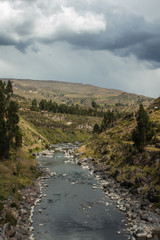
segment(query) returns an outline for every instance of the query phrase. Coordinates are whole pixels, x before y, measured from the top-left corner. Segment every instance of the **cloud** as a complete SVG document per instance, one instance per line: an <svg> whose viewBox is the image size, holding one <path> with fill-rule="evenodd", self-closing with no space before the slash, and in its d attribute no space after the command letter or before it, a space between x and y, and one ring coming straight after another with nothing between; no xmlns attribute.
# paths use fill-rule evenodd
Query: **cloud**
<svg viewBox="0 0 160 240"><path fill-rule="evenodd" d="M80 82L108 88L120 89L124 91L155 97L160 95L160 69L153 69L144 61L140 62L133 56L129 58L122 58L104 50L100 51L92 51L85 49L82 50L78 49L73 49L70 45L63 42L57 43L50 45L38 44L38 48L42 51L34 52L29 48L25 55L15 49L16 48L10 47L6 48L2 46L1 53L2 61L0 61L1 71L1 77L10 77L31 79L52 80L71 82Z"/></svg>
<svg viewBox="0 0 160 240"><path fill-rule="evenodd" d="M22 3L18 5L19 1L17 1L13 4L8 2L1 2L0 5L0 37L0 45L13 45L17 48L22 51L31 44L36 41L46 42L53 42L59 40L65 41L69 37L76 35L94 34L98 34L106 29L106 23L103 14L99 14L93 13L89 11L83 14L78 13L73 7L66 7L62 6L56 11L49 14L45 12L43 8L42 9L38 8L43 4L39 2L40 5L34 5L30 8L29 4L26 8ZM29 13L32 11L33 15Z"/></svg>
<svg viewBox="0 0 160 240"><path fill-rule="evenodd" d="M59 40L65 41L66 40L73 37L74 36L78 36L88 34L98 34L102 31L105 31L106 27L106 23L104 18L103 15L93 14L90 12L85 13L87 14L81 15L76 12L74 8L72 7L67 8L62 6L60 11L52 15L48 16L42 16L37 20L36 24L35 33L35 37L40 39L49 40L52 42Z"/></svg>
<svg viewBox="0 0 160 240"><path fill-rule="evenodd" d="M160 38L160 18L159 13L160 1L158 0L123 0L88 0L84 1L66 0L0 0L0 69L2 77L13 77L43 79L51 79L67 81L88 83L108 88L118 88L127 91L139 93L152 96L159 94L160 82L160 50L159 46Z"/></svg>
<svg viewBox="0 0 160 240"><path fill-rule="evenodd" d="M125 6L126 2L122 5L119 0L118 0L112 4L111 1L106 1L102 0L101 4L96 0L91 1L89 0L84 3L80 2L60 0L53 1L49 0L44 1L40 0L31 1L29 0L17 0L13 1L0 1L0 45L12 45L24 53L28 47L32 45L32 49L36 49L36 43L40 42L44 44L50 44L59 41L64 41L79 49L102 50L110 51L114 54L124 57L125 56L135 55L139 59L154 62L153 64L156 68L160 60L160 49L159 51L160 34L159 30L160 28L159 19L149 19L143 15L137 14L133 11ZM131 0L130 4L133 8L137 6L133 0Z"/></svg>

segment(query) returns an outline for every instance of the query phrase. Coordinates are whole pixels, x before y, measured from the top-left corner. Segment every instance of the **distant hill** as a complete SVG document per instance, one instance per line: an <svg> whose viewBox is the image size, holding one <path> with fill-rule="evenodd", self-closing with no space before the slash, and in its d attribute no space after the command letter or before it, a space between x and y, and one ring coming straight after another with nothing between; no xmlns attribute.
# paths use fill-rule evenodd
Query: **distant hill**
<svg viewBox="0 0 160 240"><path fill-rule="evenodd" d="M45 80L41 81L39 80L17 79L9 79L12 81L14 93L27 99L31 99L36 98L37 100L46 99L50 99L58 103L65 103L70 105L73 104L77 104L85 106L91 106L91 102L94 100L99 105L102 107L118 108L122 110L129 110L133 109L136 110L139 103L143 103L144 106L147 107L152 103L154 99L152 98L130 93L127 93L120 90L110 89L103 88L87 84L75 83L66 82L52 81ZM7 79L1 79L6 81Z"/></svg>
<svg viewBox="0 0 160 240"><path fill-rule="evenodd" d="M154 108L160 109L160 97L158 97L151 105L151 106L149 107Z"/></svg>

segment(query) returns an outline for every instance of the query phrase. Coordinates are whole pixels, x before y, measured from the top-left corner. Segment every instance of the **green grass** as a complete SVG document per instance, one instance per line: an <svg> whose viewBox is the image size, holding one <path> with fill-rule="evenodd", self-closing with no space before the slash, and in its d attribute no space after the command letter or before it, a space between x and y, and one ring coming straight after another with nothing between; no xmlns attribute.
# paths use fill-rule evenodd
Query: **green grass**
<svg viewBox="0 0 160 240"><path fill-rule="evenodd" d="M115 126L98 135L92 137L85 146L82 146L79 150L79 152L83 152L83 156L92 156L97 163L103 164L106 169L106 173L111 176L115 178L119 182L130 181L133 185L132 189L135 190L141 187L141 194L147 198L148 194L151 190L155 191L155 195L160 195L160 180L159 176L160 162L156 159L160 159L160 154L159 150L153 146L146 146L144 153L138 153L136 149L133 147L133 143L131 140L131 132L135 125L135 119L127 120L121 119L116 122ZM156 202L156 206L159 206L160 202Z"/></svg>
<svg viewBox="0 0 160 240"><path fill-rule="evenodd" d="M92 130L95 123L99 123L101 122L101 118L82 116L60 114L56 114L50 113L42 114L41 112L23 111L19 113L21 114L21 116L25 122L26 122L36 130L36 134L42 136L47 141L51 143L66 142L72 142L76 141L83 142L89 139L92 135ZM31 145L31 141L35 141L35 132L34 134L34 138L30 137L31 133L27 136L25 132L24 135L26 138L25 143L26 141L28 145Z"/></svg>
<svg viewBox="0 0 160 240"><path fill-rule="evenodd" d="M29 156L27 152L21 149L16 154L14 153L11 154L10 159L6 160L0 162L0 212L2 211L4 200L8 199L9 196L13 196L14 202L18 202L21 198L21 195L19 190L32 184L34 179L39 176L40 172L37 171L35 167L36 165L36 161Z"/></svg>

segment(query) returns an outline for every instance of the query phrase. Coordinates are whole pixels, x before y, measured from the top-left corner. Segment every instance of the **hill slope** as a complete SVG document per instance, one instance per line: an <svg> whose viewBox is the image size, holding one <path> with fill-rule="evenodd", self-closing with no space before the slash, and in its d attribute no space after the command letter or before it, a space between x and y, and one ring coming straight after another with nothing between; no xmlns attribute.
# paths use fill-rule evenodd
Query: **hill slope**
<svg viewBox="0 0 160 240"><path fill-rule="evenodd" d="M156 205L154 206L160 207L160 140L160 110L155 111L150 111L150 119L152 120L154 128L156 135L150 145L146 146L144 152L140 153L134 148L131 136L132 131L136 125L136 117L133 115L129 115L124 117L120 119L115 123L113 127L109 128L105 131L100 134L95 135L88 143L79 150L83 155L81 156L88 157L92 157L91 162L94 166L102 167L104 173L113 178L121 184L121 186L125 186L130 187L130 192L138 195L148 199Z"/></svg>
<svg viewBox="0 0 160 240"><path fill-rule="evenodd" d="M95 100L97 104L104 108L109 107L114 108L118 108L121 110L128 110L130 111L137 108L138 104L143 102L143 105L147 107L153 102L153 99L151 98L135 94L127 93L120 90L109 89L103 88L98 87L87 84L86 85L78 83L61 82L55 81L42 81L18 79L9 79L12 81L14 93L18 95L27 99L31 99L36 98L37 100L46 99L51 99L57 103L76 104L87 106L91 106L91 101ZM2 80L7 80L6 78Z"/></svg>

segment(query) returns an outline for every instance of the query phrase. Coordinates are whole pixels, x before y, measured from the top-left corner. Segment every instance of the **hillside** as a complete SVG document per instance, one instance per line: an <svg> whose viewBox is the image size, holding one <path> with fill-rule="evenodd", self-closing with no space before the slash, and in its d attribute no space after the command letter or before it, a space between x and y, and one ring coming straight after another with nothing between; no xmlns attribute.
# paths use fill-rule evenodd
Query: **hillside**
<svg viewBox="0 0 160 240"><path fill-rule="evenodd" d="M48 142L49 143L68 142L72 142L77 141L81 142L85 141L91 137L94 124L96 123L100 123L101 122L101 118L96 117L82 116L60 114L56 113L56 114L49 112L35 112L22 110L21 112L20 110L20 116L22 117L23 121L27 121L30 125L34 127L38 133L44 137ZM43 138L38 136L33 133L32 135L35 135L36 139L39 139L41 142ZM21 121L22 130L23 132L25 131ZM30 141L30 137L28 135L28 141Z"/></svg>
<svg viewBox="0 0 160 240"><path fill-rule="evenodd" d="M136 194L140 197L149 199L156 207L160 207L160 142L160 110L155 111L150 111L150 118L154 127L155 136L150 144L146 146L144 152L140 153L134 148L131 136L132 131L136 125L136 116L132 115L128 115L116 121L116 123L105 131L100 134L96 134L86 145L82 146L79 150L83 157L92 157L91 163L95 166L98 166L99 169L103 169L104 173L113 178L117 181L123 186L130 188L130 192Z"/></svg>
<svg viewBox="0 0 160 240"><path fill-rule="evenodd" d="M150 109L155 109L156 110L160 109L160 97L159 97L153 102L154 103L150 105Z"/></svg>
<svg viewBox="0 0 160 240"><path fill-rule="evenodd" d="M11 148L10 154L8 159L4 159L0 163L0 225L4 225L7 222L16 226L17 220L15 214L18 210L23 197L23 193L26 189L30 189L35 186L36 178L42 174L33 156L35 152L48 148L50 144L62 142L73 142L77 141L83 144L79 151L81 158L89 159L90 163L109 177L116 180L121 186L129 188L130 193L139 196L143 199L149 199L154 208L160 208L160 143L160 110L154 106L159 107L159 99L156 99L153 103L153 99L116 90L103 89L88 85L65 83L60 84L59 82L49 81L13 80L14 92L13 99L19 102L19 125L22 135L22 147L16 148ZM145 103L147 107L151 103L152 103L148 109L156 135L151 143L145 147L145 151L142 153L137 152L133 146L131 134L136 125L136 116L135 112L141 102ZM71 113L66 114L52 111L52 109L30 109L33 97L37 99L37 103L41 99L51 100L69 105L73 103L79 103L79 109L86 109L90 110L91 102L94 100L99 104L98 109L101 114L83 114L83 112L77 112L78 115ZM96 125L101 126L106 116L110 117L111 122L107 122L107 129L100 128L98 133L92 133ZM120 111L108 111L116 108Z"/></svg>
<svg viewBox="0 0 160 240"><path fill-rule="evenodd" d="M131 111L136 110L139 103L143 103L144 106L148 107L154 100L151 98L135 94L128 93L118 90L102 88L86 84L64 82L52 81L39 81L33 80L15 79L11 79L13 86L14 94L20 96L19 101L25 105L26 100L24 102L23 96L25 99L31 99L36 98L37 100L46 99L50 99L58 103L65 103L70 105L73 104L77 104L85 106L91 106L91 102L94 100L100 107L105 109L110 108L114 109L117 108L121 111ZM8 79L2 79L6 81Z"/></svg>
<svg viewBox="0 0 160 240"><path fill-rule="evenodd" d="M37 151L45 148L45 146L48 142L46 138L42 136L32 124L25 120L21 116L19 124L23 136L23 140L22 147L17 149L11 149L9 159L6 159L0 162L0 215L4 205L9 198L9 196L12 200L13 204L17 207L19 203L22 199L22 189L33 184L34 180L41 174L38 170L36 161L31 154L32 149ZM7 221L13 221L11 214L10 216L6 216L0 218L0 225Z"/></svg>

